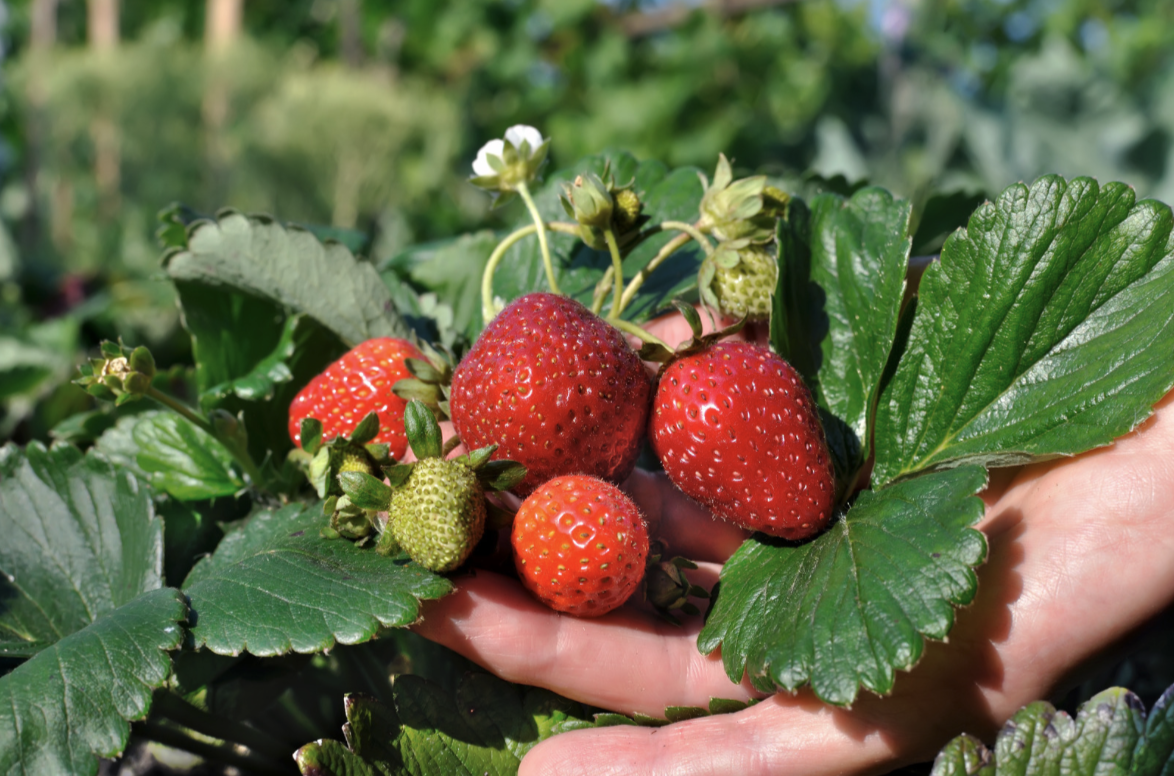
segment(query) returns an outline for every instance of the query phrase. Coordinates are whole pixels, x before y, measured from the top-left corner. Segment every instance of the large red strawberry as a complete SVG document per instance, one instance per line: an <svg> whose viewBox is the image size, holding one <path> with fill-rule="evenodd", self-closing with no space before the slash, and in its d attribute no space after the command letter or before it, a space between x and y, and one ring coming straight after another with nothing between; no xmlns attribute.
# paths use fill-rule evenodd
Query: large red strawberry
<svg viewBox="0 0 1174 776"><path fill-rule="evenodd" d="M368 340L358 345L329 366L300 391L291 404L289 414L289 434L295 444L300 444L300 425L303 418L312 417L322 422L324 439L345 435L351 432L369 412L378 412L381 430L372 442L388 444L390 456L402 458L407 446L403 417L406 401L392 393L392 387L398 380L412 377L404 363L407 358L424 360L424 356L410 342L400 339L384 337Z"/></svg>
<svg viewBox="0 0 1174 776"><path fill-rule="evenodd" d="M587 474L618 483L633 470L647 426L651 386L640 359L621 333L575 300L547 293L533 293L515 300L494 318L453 373L449 410L457 432L470 450L497 443L496 458L507 458L523 463L529 473L515 491L524 497L546 480L565 474Z"/></svg>
<svg viewBox="0 0 1174 776"><path fill-rule="evenodd" d="M627 600L643 578L649 547L647 527L634 502L616 487L594 477L573 475L556 478L542 485L523 502L514 519L511 537L516 567L523 584L540 600L555 610L579 616L599 616L617 607Z"/></svg>
<svg viewBox="0 0 1174 776"><path fill-rule="evenodd" d="M721 342L671 360L662 371L650 421L650 440L669 477L684 493L710 508L715 515L747 528L791 540L805 539L821 531L831 520L835 496L833 467L814 401L795 368L767 348L743 342Z"/></svg>

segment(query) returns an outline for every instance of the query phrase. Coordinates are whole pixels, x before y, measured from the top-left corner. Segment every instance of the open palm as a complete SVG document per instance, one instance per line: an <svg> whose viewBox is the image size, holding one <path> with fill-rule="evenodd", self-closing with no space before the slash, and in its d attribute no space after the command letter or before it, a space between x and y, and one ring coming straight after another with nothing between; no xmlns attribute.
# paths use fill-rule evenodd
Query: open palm
<svg viewBox="0 0 1174 776"><path fill-rule="evenodd" d="M1160 402L1154 417L1112 446L1069 459L992 472L981 529L990 542L989 561L979 570L980 588L975 604L961 612L947 643L930 644L920 665L898 678L891 696L862 695L850 710L827 708L807 692L774 695L743 711L681 722L660 728L618 727L567 733L540 744L522 761L521 774L831 774L884 772L900 764L929 760L950 737L966 731L988 739L1017 708L1072 681L1088 662L1174 603L1174 396ZM725 675L719 655L700 655L696 645L701 619L687 619L682 627L670 626L634 602L594 621L561 616L541 606L514 580L480 570L459 580L456 594L429 604L418 632L453 649L510 681L541 686L577 700L622 712L662 716L666 705L705 706L711 698L759 698L747 682L735 686ZM637 471L625 485L670 551L703 562L696 579L708 587L745 535L685 498L661 475ZM658 322L657 334L671 343L684 338L680 320Z"/></svg>

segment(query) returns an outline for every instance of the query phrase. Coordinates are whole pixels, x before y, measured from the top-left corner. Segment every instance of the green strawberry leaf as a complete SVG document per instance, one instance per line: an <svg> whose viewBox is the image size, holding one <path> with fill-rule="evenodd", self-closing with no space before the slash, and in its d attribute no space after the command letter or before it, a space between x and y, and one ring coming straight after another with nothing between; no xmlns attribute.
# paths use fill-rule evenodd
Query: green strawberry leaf
<svg viewBox="0 0 1174 776"><path fill-rule="evenodd" d="M583 172L603 173L604 164L609 161L615 181L622 184L634 179L634 189L641 197L648 226L668 220L697 221L703 190L695 168L680 168L670 171L659 161L638 162L629 153L616 153L585 158L571 168L553 173L535 194L536 205L546 221L568 221L559 199L563 184ZM674 297L696 297L696 279L702 257L696 246L686 246L651 273L622 316L630 320L643 321L665 308ZM586 246L575 236L551 232L548 236L558 284L562 292L590 306L595 286L612 264L606 251L596 251ZM531 292L548 290L537 237L527 237L508 250L494 277L494 292L508 301ZM625 284L648 264L662 246L676 236L677 232L666 232L650 237L632 250L624 259ZM533 223L528 213L520 208L515 228Z"/></svg>
<svg viewBox="0 0 1174 776"><path fill-rule="evenodd" d="M187 249L170 249L163 258L166 271L173 280L226 288L258 297L314 318L351 346L371 338L382 336L406 337L408 329L391 302L390 292L371 264L357 260L345 246L336 242L322 243L307 229L282 225L265 216L247 216L233 211L223 211L215 221L198 222L188 229ZM245 336L245 332L235 331L235 336Z"/></svg>
<svg viewBox="0 0 1174 776"><path fill-rule="evenodd" d="M349 776L353 774L412 774L416 776L495 776L516 773L521 759L536 744L552 735L565 721L588 718L583 706L542 689L514 685L487 674L475 672L466 676L453 693L413 675L395 677L394 685L395 709L367 697L348 695L344 701L348 720L344 732L348 746L336 741L321 741L302 747L294 757L303 774L318 776Z"/></svg>
<svg viewBox="0 0 1174 776"><path fill-rule="evenodd" d="M287 318L281 330L280 337L273 350L256 363L246 374L212 386L201 393L200 400L202 407L214 406L218 401L231 394L247 401L267 400L272 398L278 384L290 381L293 376L287 361L293 356L295 348L295 333L301 318L295 315ZM221 328L222 332L242 332L251 331L247 326L229 329Z"/></svg>
<svg viewBox="0 0 1174 776"><path fill-rule="evenodd" d="M1046 702L1035 702L1019 710L1000 730L993 752L970 735L956 737L938 754L931 776L1026 776L1030 774L1064 774L1068 776L1157 776L1174 766L1170 762L1144 761L1138 758L1150 742L1151 733L1141 701L1130 691L1113 687L1096 695L1080 707L1075 720ZM1153 714L1162 716L1157 706Z"/></svg>
<svg viewBox="0 0 1174 776"><path fill-rule="evenodd" d="M1166 690L1155 704L1146 722L1145 734L1138 746L1134 759L1134 772L1140 776L1174 776L1174 685Z"/></svg>
<svg viewBox="0 0 1174 776"><path fill-rule="evenodd" d="M877 187L863 188L847 199L835 194L820 194L810 202L810 225L780 224L780 277L772 323L772 345L803 372L820 406L839 419L856 438L837 447L852 450L854 460L844 461L850 474L870 455L868 439L881 378L894 340L902 298L910 244L909 232L910 204ZM809 242L808 248L788 235L798 229ZM798 220L807 216L796 202L791 216Z"/></svg>
<svg viewBox="0 0 1174 776"><path fill-rule="evenodd" d="M147 592L95 618L92 623L57 642L0 679L0 772L28 775L95 774L98 770L98 758L120 755L129 737L129 721L144 718L150 708L153 689L161 687L172 671L167 651L180 648L187 609L182 595L176 590L163 588Z"/></svg>
<svg viewBox="0 0 1174 776"><path fill-rule="evenodd" d="M219 654L236 654L246 651L258 656L318 652L338 643L353 644L371 639L381 628L409 625L420 616L419 600L439 598L452 590L452 583L409 562L405 556L389 559L344 540L322 538L320 531L329 524L320 505L290 504L276 511L258 511L221 541L215 553L199 562L185 580L184 591L189 597L194 620L190 630L196 646L204 646Z"/></svg>
<svg viewBox="0 0 1174 776"><path fill-rule="evenodd" d="M182 501L196 501L235 494L244 487L244 481L236 471L232 455L213 437L184 418L168 411L152 410L122 419L97 440L95 447L113 460L136 472L155 487Z"/></svg>
<svg viewBox="0 0 1174 776"><path fill-rule="evenodd" d="M930 266L921 280L919 304L906 350L893 377L882 392L877 413L875 483L883 483L931 468L971 463L1009 465L1074 453L1108 444L1150 416L1152 405L1174 385L1174 217L1167 206L1148 200L1136 204L1133 189L1117 182L1101 187L1089 178L1066 181L1049 175L1029 186L1016 184L973 214L967 229L948 238L939 261Z"/></svg>
<svg viewBox="0 0 1174 776"><path fill-rule="evenodd" d="M0 450L0 552L0 656L28 657L92 623L100 616L162 585L163 532L148 492L131 473L117 469L99 455L83 455L73 446L58 445L48 450L36 442L24 450L9 445Z"/></svg>
<svg viewBox="0 0 1174 776"><path fill-rule="evenodd" d="M396 278L404 278L417 288L432 292L453 310L452 326L472 342L483 328L481 309L481 281L485 265L502 236L486 230L449 239L417 245L385 262L380 269L385 279L389 273L394 273Z"/></svg>
<svg viewBox="0 0 1174 776"><path fill-rule="evenodd" d="M908 670L921 658L925 637L944 639L954 622L953 606L968 604L975 595L978 580L973 569L986 558L984 535L970 527L983 516L983 503L973 495L986 485L986 472L979 466L965 466L912 479L878 491L863 491L847 513L814 541L797 545L755 534L724 565L714 604L697 644L706 655L719 647L726 672L736 682L746 673L756 687L767 692L779 687L792 691L809 682L818 698L836 705L851 705L861 686L881 695L891 691L896 670Z"/></svg>

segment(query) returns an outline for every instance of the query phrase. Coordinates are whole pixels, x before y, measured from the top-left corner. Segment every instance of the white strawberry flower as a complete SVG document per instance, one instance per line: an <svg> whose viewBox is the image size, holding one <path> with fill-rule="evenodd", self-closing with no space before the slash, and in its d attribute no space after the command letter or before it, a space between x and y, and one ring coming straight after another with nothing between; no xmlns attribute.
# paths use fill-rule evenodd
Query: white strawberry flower
<svg viewBox="0 0 1174 776"><path fill-rule="evenodd" d="M474 175L469 179L472 183L495 194L497 206L504 203L522 186L535 179L546 160L549 142L536 128L525 125L515 125L506 130L504 138L495 138L484 144L478 152L472 164Z"/></svg>

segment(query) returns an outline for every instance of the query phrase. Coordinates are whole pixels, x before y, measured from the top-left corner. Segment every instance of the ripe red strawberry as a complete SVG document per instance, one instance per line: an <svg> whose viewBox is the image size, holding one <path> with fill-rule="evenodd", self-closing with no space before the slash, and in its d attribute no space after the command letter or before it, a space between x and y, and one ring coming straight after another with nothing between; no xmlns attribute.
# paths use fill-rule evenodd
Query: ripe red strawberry
<svg viewBox="0 0 1174 776"><path fill-rule="evenodd" d="M643 577L649 546L646 524L633 501L613 485L590 476L572 475L549 480L524 501L514 519L511 537L516 567L523 583L537 598L556 611L587 617L602 615L622 604L634 591Z"/></svg>
<svg viewBox="0 0 1174 776"><path fill-rule="evenodd" d="M589 474L618 484L633 470L647 424L651 386L641 361L620 332L573 299L547 293L535 293L520 297L505 308L489 325L454 372L449 409L456 430L469 449L498 444L494 458L511 459L523 464L529 473L514 491L524 497L548 479L565 474Z"/></svg>
<svg viewBox="0 0 1174 776"><path fill-rule="evenodd" d="M662 373L653 406L649 432L652 445L672 481L689 496L710 508L715 515L747 528L791 540L806 539L823 529L830 521L834 504L834 471L814 401L795 368L768 349L743 342L723 342L670 361Z"/></svg>
<svg viewBox="0 0 1174 776"><path fill-rule="evenodd" d="M380 420L380 430L373 443L388 443L390 456L402 458L407 446L403 417L406 401L392 393L392 387L398 380L412 377L403 361L408 358L424 360L424 356L410 342L400 339L386 337L369 340L358 345L329 366L302 389L291 403L289 415L289 434L294 443L300 445L300 424L304 418L313 417L322 422L324 439L347 435L371 411L377 412Z"/></svg>

